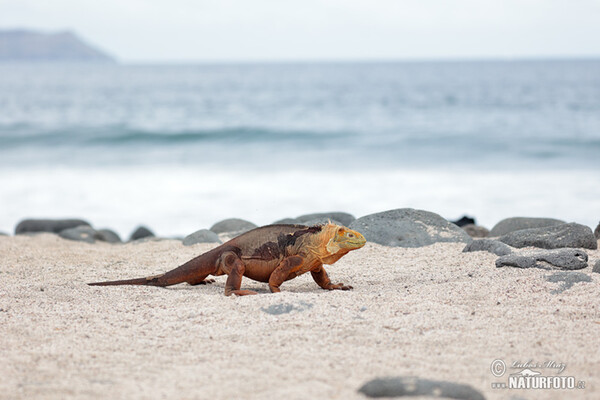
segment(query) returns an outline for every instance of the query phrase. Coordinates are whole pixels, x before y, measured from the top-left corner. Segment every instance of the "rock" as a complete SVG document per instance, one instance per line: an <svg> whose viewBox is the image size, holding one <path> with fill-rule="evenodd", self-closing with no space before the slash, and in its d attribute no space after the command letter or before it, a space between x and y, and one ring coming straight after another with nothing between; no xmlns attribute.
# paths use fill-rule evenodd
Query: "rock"
<svg viewBox="0 0 600 400"><path fill-rule="evenodd" d="M337 225L345 226L344 224L336 220L335 220L328 218L317 218L315 219L309 220L305 222L301 222L301 225L312 226L320 225L324 225L330 222Z"/></svg>
<svg viewBox="0 0 600 400"><path fill-rule="evenodd" d="M556 294L561 293L570 288L576 283L583 282L591 282L592 280L590 276L586 274L579 272L570 272L560 271L546 277L546 280L549 282L562 283L558 288L551 291L551 293Z"/></svg>
<svg viewBox="0 0 600 400"><path fill-rule="evenodd" d="M95 243L95 240L99 239L99 236L96 230L89 226L84 225L74 228L66 229L61 231L58 235L63 238L69 240L80 241L88 243Z"/></svg>
<svg viewBox="0 0 600 400"><path fill-rule="evenodd" d="M549 227L566 223L565 221L555 219L547 218L514 217L505 219L497 223L490 231L489 236L495 237L504 235L516 231L525 229Z"/></svg>
<svg viewBox="0 0 600 400"><path fill-rule="evenodd" d="M122 243L121 239L117 233L109 229L102 229L97 231L98 236L98 240L114 244L115 243Z"/></svg>
<svg viewBox="0 0 600 400"><path fill-rule="evenodd" d="M595 228L594 232L594 236L598 239L600 240L600 222L596 228Z"/></svg>
<svg viewBox="0 0 600 400"><path fill-rule="evenodd" d="M8 236L8 234L4 232L0 232L0 236Z"/></svg>
<svg viewBox="0 0 600 400"><path fill-rule="evenodd" d="M151 237L155 237L155 234L145 226L139 226L131 235L129 241L133 241L137 240Z"/></svg>
<svg viewBox="0 0 600 400"><path fill-rule="evenodd" d="M547 249L552 249L568 247L573 248L578 248L597 249L598 243L589 227L575 223L563 224L540 228L525 229L512 232L498 238L502 242L516 248L531 247L537 247Z"/></svg>
<svg viewBox="0 0 600 400"><path fill-rule="evenodd" d="M91 226L88 222L80 219L59 219L55 220L49 219L27 219L20 222L15 229L15 234L19 234L41 232L58 233L66 229L76 228L80 226Z"/></svg>
<svg viewBox="0 0 600 400"><path fill-rule="evenodd" d="M488 236L489 236L489 230L484 227L479 226L472 224L468 224L460 227L471 237L476 238L484 238Z"/></svg>
<svg viewBox="0 0 600 400"><path fill-rule="evenodd" d="M600 260L598 260L595 264L593 268L592 272L599 273L600 273Z"/></svg>
<svg viewBox="0 0 600 400"><path fill-rule="evenodd" d="M286 218L278 220L274 222L273 223L273 224L277 224L296 225L301 224L300 221L294 218Z"/></svg>
<svg viewBox="0 0 600 400"><path fill-rule="evenodd" d="M467 225L475 225L475 219L467 216L466 215L455 221L449 221L456 225L460 227L463 227Z"/></svg>
<svg viewBox="0 0 600 400"><path fill-rule="evenodd" d="M317 220L326 223L328 219L330 219L337 222L341 225L348 227L356 218L352 215L348 213L342 212L326 212L322 213L315 213L302 215L296 218L302 224L311 226L310 222Z"/></svg>
<svg viewBox="0 0 600 400"><path fill-rule="evenodd" d="M238 232L242 233L258 227L251 222L242 219L234 218L230 218L218 222L211 227L210 230L218 234L223 233L234 232Z"/></svg>
<svg viewBox="0 0 600 400"><path fill-rule="evenodd" d="M362 233L368 241L388 246L399 247L422 247L438 242L456 242L469 243L473 240L460 228L434 213L426 211L406 208L386 211L361 217L350 224L349 228Z"/></svg>
<svg viewBox="0 0 600 400"><path fill-rule="evenodd" d="M201 229L187 236L183 239L182 244L186 246L189 246L200 243L222 243L222 242L217 234L210 230L205 229Z"/></svg>
<svg viewBox="0 0 600 400"><path fill-rule="evenodd" d="M521 268L561 269L572 270L582 269L587 267L588 255L583 250L566 248L562 249L538 251L527 254L512 254L499 257L496 261L496 267L503 267L507 266Z"/></svg>
<svg viewBox="0 0 600 400"><path fill-rule="evenodd" d="M292 312L290 311L304 311L313 307L313 304L304 302L303 300L296 304L289 303L275 304L265 308L262 306L261 311L265 312L272 315L279 315Z"/></svg>
<svg viewBox="0 0 600 400"><path fill-rule="evenodd" d="M11 29L9 30L0 30L0 62L10 61L15 62L58 62L114 62L114 59L108 55L86 43L74 33L70 31L42 32L34 30L18 29Z"/></svg>
<svg viewBox="0 0 600 400"><path fill-rule="evenodd" d="M503 243L496 240L488 239L478 239L480 240L475 240L466 246L463 250L464 252L487 251L494 254L501 256L507 255L512 253L513 249L509 246Z"/></svg>
<svg viewBox="0 0 600 400"><path fill-rule="evenodd" d="M470 400L485 400L483 395L472 387L468 385L442 381L438 381L413 377L388 377L384 378L377 378L366 383L357 391L369 397L376 397L427 396L438 398L446 398Z"/></svg>

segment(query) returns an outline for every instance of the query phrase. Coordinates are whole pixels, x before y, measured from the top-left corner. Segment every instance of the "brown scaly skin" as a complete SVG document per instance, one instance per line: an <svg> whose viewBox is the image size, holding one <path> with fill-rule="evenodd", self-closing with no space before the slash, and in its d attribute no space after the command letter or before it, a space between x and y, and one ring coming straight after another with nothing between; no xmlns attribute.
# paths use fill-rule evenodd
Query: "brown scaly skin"
<svg viewBox="0 0 600 400"><path fill-rule="evenodd" d="M91 283L88 285L136 285L167 286L185 282L195 285L213 282L205 279L210 275L228 275L225 287L225 295L249 295L258 293L248 290L240 290L243 275L257 281L269 283L270 292L279 292L282 283L310 271L314 280L321 288L329 290L348 290L353 288L342 283L332 284L322 264L333 264L348 252L362 247L367 242L360 233L341 226L329 223L310 227L299 225L271 225L258 228L245 233L211 250L164 274L143 278L115 281Z"/></svg>

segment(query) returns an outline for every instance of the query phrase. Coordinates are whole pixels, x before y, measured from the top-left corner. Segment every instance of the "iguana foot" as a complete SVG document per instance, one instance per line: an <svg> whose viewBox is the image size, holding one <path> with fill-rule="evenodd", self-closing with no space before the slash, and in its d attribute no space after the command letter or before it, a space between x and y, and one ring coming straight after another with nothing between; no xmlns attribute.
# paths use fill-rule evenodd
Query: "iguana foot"
<svg viewBox="0 0 600 400"><path fill-rule="evenodd" d="M215 280L213 279L205 279L198 282L188 282L189 284L193 286L200 285L211 284L215 282Z"/></svg>
<svg viewBox="0 0 600 400"><path fill-rule="evenodd" d="M353 287L349 285L344 285L343 283L340 283L336 284L332 284L326 289L331 290L349 290L353 289Z"/></svg>
<svg viewBox="0 0 600 400"><path fill-rule="evenodd" d="M237 295L238 296L253 295L257 295L258 293L254 291L248 290L234 290L230 293Z"/></svg>

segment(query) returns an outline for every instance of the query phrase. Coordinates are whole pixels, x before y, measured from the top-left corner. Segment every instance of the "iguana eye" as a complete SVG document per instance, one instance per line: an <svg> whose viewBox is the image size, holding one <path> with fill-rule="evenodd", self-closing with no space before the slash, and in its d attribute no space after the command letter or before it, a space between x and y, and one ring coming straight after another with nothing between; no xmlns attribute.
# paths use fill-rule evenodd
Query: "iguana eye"
<svg viewBox="0 0 600 400"><path fill-rule="evenodd" d="M352 233L347 233L347 235L349 238L353 238L355 235Z"/></svg>

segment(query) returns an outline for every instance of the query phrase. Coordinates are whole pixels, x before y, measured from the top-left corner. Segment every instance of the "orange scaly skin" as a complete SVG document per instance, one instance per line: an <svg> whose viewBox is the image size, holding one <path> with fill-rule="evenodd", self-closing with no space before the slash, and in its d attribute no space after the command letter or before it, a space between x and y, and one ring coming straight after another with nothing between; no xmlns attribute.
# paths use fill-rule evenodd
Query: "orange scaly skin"
<svg viewBox="0 0 600 400"><path fill-rule="evenodd" d="M341 226L330 223L311 227L299 225L269 225L249 231L211 250L164 274L143 278L115 281L91 283L89 285L105 286L110 285L147 285L163 287L185 282L195 285L213 282L205 279L210 275L228 275L225 287L225 295L241 295L258 294L253 291L240 289L243 275L257 281L269 283L270 292L279 292L282 283L310 271L315 281L321 288L329 290L348 290L353 288L342 283L332 284L322 264L333 264L350 251L361 248L367 242L360 233Z"/></svg>

